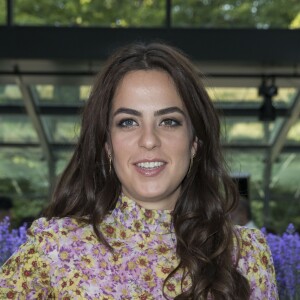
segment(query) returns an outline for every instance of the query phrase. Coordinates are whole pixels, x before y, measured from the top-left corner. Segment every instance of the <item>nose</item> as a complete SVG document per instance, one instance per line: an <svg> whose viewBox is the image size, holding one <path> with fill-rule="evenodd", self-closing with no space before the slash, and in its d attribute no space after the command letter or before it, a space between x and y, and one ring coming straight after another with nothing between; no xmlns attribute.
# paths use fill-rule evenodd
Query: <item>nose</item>
<svg viewBox="0 0 300 300"><path fill-rule="evenodd" d="M148 150L151 150L161 145L160 137L159 137L158 133L155 128L149 127L147 128L143 128L141 135L139 139L139 146L144 148Z"/></svg>

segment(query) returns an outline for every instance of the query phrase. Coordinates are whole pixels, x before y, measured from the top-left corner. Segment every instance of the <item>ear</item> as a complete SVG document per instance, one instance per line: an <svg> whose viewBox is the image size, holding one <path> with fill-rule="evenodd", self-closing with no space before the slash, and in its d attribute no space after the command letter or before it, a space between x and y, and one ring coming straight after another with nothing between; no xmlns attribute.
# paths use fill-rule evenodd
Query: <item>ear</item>
<svg viewBox="0 0 300 300"><path fill-rule="evenodd" d="M112 153L111 147L107 141L105 144L105 148L107 155L111 155Z"/></svg>
<svg viewBox="0 0 300 300"><path fill-rule="evenodd" d="M200 143L198 138L196 137L195 136L193 143L192 142L191 153L192 157L194 157L197 152L198 148L199 148L201 143Z"/></svg>

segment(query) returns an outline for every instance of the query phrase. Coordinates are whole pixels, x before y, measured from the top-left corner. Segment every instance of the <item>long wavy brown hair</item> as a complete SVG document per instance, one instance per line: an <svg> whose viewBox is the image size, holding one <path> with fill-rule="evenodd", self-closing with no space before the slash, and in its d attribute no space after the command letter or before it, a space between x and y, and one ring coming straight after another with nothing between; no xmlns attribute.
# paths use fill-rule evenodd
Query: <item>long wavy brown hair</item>
<svg viewBox="0 0 300 300"><path fill-rule="evenodd" d="M71 159L57 184L51 203L45 212L47 218L70 216L84 220L91 224L100 241L113 250L97 227L114 207L121 192L121 185L113 169L109 172L109 160L104 146L109 139L109 116L115 91L120 81L128 72L138 70L161 70L168 73L173 80L190 117L194 136L200 142L191 169L181 184L181 193L173 212L173 221L177 239L176 252L180 261L178 266L167 277L162 288L164 291L166 282L180 269L183 273L182 282L187 277L191 278L192 285L174 299L206 299L210 296L215 300L249 299L250 291L248 282L238 271L232 257L235 234L230 219L230 212L235 206L237 199L236 187L227 172L220 145L220 126L218 114L203 85L198 73L189 60L177 49L160 43L144 44L136 43L122 48L112 55L96 79L83 113L81 131L74 153Z"/></svg>

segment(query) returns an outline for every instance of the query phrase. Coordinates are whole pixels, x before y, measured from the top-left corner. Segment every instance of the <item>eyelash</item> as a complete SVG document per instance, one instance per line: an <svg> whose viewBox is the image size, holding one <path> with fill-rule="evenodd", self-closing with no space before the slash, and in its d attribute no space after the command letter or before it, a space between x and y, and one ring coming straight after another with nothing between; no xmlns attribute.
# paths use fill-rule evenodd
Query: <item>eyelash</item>
<svg viewBox="0 0 300 300"><path fill-rule="evenodd" d="M131 119L123 119L118 122L117 126L123 128L130 128L136 126L137 126L137 122L135 120ZM168 124L164 125L163 126L171 128L173 127L177 127L182 125L182 122L179 121L175 119L170 118L164 119L160 124L167 122L172 124ZM132 124L128 124L129 121Z"/></svg>
<svg viewBox="0 0 300 300"><path fill-rule="evenodd" d="M117 125L119 127L123 128L127 128L132 127L137 125L131 125L133 124L129 125L127 124L126 126L125 123L130 121L130 122L134 123L138 123L132 119L123 119L119 121Z"/></svg>
<svg viewBox="0 0 300 300"><path fill-rule="evenodd" d="M164 125L167 127L177 127L182 125L183 124L179 121L174 119L168 118L169 119L164 119L161 123L161 124L165 122L169 122L170 123L171 121L172 125L168 124L170 125Z"/></svg>

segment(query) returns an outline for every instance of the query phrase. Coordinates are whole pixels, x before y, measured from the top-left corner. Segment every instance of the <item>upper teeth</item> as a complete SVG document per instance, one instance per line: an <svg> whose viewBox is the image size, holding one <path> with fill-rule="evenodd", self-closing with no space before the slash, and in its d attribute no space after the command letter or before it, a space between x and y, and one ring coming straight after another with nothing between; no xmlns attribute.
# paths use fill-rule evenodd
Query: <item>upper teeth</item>
<svg viewBox="0 0 300 300"><path fill-rule="evenodd" d="M147 168L153 168L161 166L165 163L161 162L141 162L143 163L138 163L137 165L138 167Z"/></svg>

